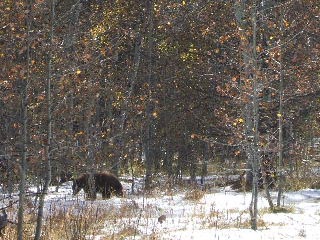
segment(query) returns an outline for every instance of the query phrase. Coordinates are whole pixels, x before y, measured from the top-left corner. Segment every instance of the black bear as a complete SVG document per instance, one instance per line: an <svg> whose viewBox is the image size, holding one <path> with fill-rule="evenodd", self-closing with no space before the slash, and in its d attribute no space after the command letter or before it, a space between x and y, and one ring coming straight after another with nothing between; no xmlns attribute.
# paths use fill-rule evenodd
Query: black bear
<svg viewBox="0 0 320 240"><path fill-rule="evenodd" d="M122 185L116 176L110 173L94 173L93 176L95 188L93 194L93 196L90 196L90 187L89 178L90 174L84 174L82 175L78 178L73 180L73 184L72 188L73 192L73 195L75 195L82 189L84 189L85 194L91 198L96 200L96 195L98 192L102 194L102 198L105 199L110 198L112 193L118 196L123 196L123 189Z"/></svg>

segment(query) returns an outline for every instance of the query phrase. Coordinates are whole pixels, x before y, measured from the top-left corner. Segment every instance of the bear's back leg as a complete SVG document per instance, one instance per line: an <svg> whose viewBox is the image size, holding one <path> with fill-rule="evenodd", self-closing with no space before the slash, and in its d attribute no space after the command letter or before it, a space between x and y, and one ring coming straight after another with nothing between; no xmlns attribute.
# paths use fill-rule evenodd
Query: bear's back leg
<svg viewBox="0 0 320 240"><path fill-rule="evenodd" d="M89 200L95 200L97 197L97 192L94 188L94 191L91 193L89 186L86 186L84 189L85 194L85 198Z"/></svg>
<svg viewBox="0 0 320 240"><path fill-rule="evenodd" d="M111 194L110 189L109 191L106 187L102 192L102 199L107 199L111 198Z"/></svg>

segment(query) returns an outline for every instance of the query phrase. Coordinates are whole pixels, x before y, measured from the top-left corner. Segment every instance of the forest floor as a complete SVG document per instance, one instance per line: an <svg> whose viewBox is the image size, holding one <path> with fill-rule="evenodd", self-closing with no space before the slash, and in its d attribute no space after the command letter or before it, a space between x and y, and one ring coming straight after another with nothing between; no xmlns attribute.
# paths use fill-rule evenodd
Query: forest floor
<svg viewBox="0 0 320 240"><path fill-rule="evenodd" d="M214 188L209 191L203 191L195 189L172 189L164 191L158 190L148 194L138 193L129 195L131 186L124 183L124 187L127 193L125 197L121 198L113 197L107 200L98 199L94 201L85 200L83 190L76 196L72 196L71 182L63 184L56 192L54 187L50 188L50 192L47 197L45 210L46 218L46 231L50 232L58 223L53 224L55 219L59 219L61 234L55 233L56 238L46 233L48 237L43 239L88 239L94 240L125 239L161 239L184 240L199 239L203 240L248 239L262 240L281 239L309 239L315 240L320 239L320 190L307 189L294 192L286 192L282 201L283 209L276 214L269 210L266 198L260 192L258 206L259 210L258 231L250 230L250 219L248 208L251 201L251 192L239 192L232 190L228 187L224 188ZM272 191L272 195L274 202L277 194ZM9 213L9 219L17 217Z"/></svg>

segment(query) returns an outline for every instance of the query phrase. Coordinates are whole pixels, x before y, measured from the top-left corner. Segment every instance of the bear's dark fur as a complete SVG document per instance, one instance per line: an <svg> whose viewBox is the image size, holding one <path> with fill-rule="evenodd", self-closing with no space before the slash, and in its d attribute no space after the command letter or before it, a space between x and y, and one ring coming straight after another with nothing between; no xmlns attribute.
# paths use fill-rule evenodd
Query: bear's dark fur
<svg viewBox="0 0 320 240"><path fill-rule="evenodd" d="M94 173L93 175L95 187L93 194L93 196L90 196L90 189L89 178L90 174L84 174L82 175L78 178L73 180L73 185L72 187L73 191L73 195L75 195L82 189L84 189L85 194L91 198L96 200L96 194L101 192L103 200L111 197L111 194L114 194L118 196L123 196L123 189L122 185L116 176L112 174L108 173Z"/></svg>

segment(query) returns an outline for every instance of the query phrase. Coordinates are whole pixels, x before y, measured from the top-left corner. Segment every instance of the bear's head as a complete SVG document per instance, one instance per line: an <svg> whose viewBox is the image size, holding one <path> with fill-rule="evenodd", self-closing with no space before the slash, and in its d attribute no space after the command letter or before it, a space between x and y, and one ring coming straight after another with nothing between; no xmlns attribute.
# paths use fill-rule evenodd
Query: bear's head
<svg viewBox="0 0 320 240"><path fill-rule="evenodd" d="M113 189L112 193L116 195L118 197L123 197L124 195L122 186L120 184L120 188L119 186Z"/></svg>

